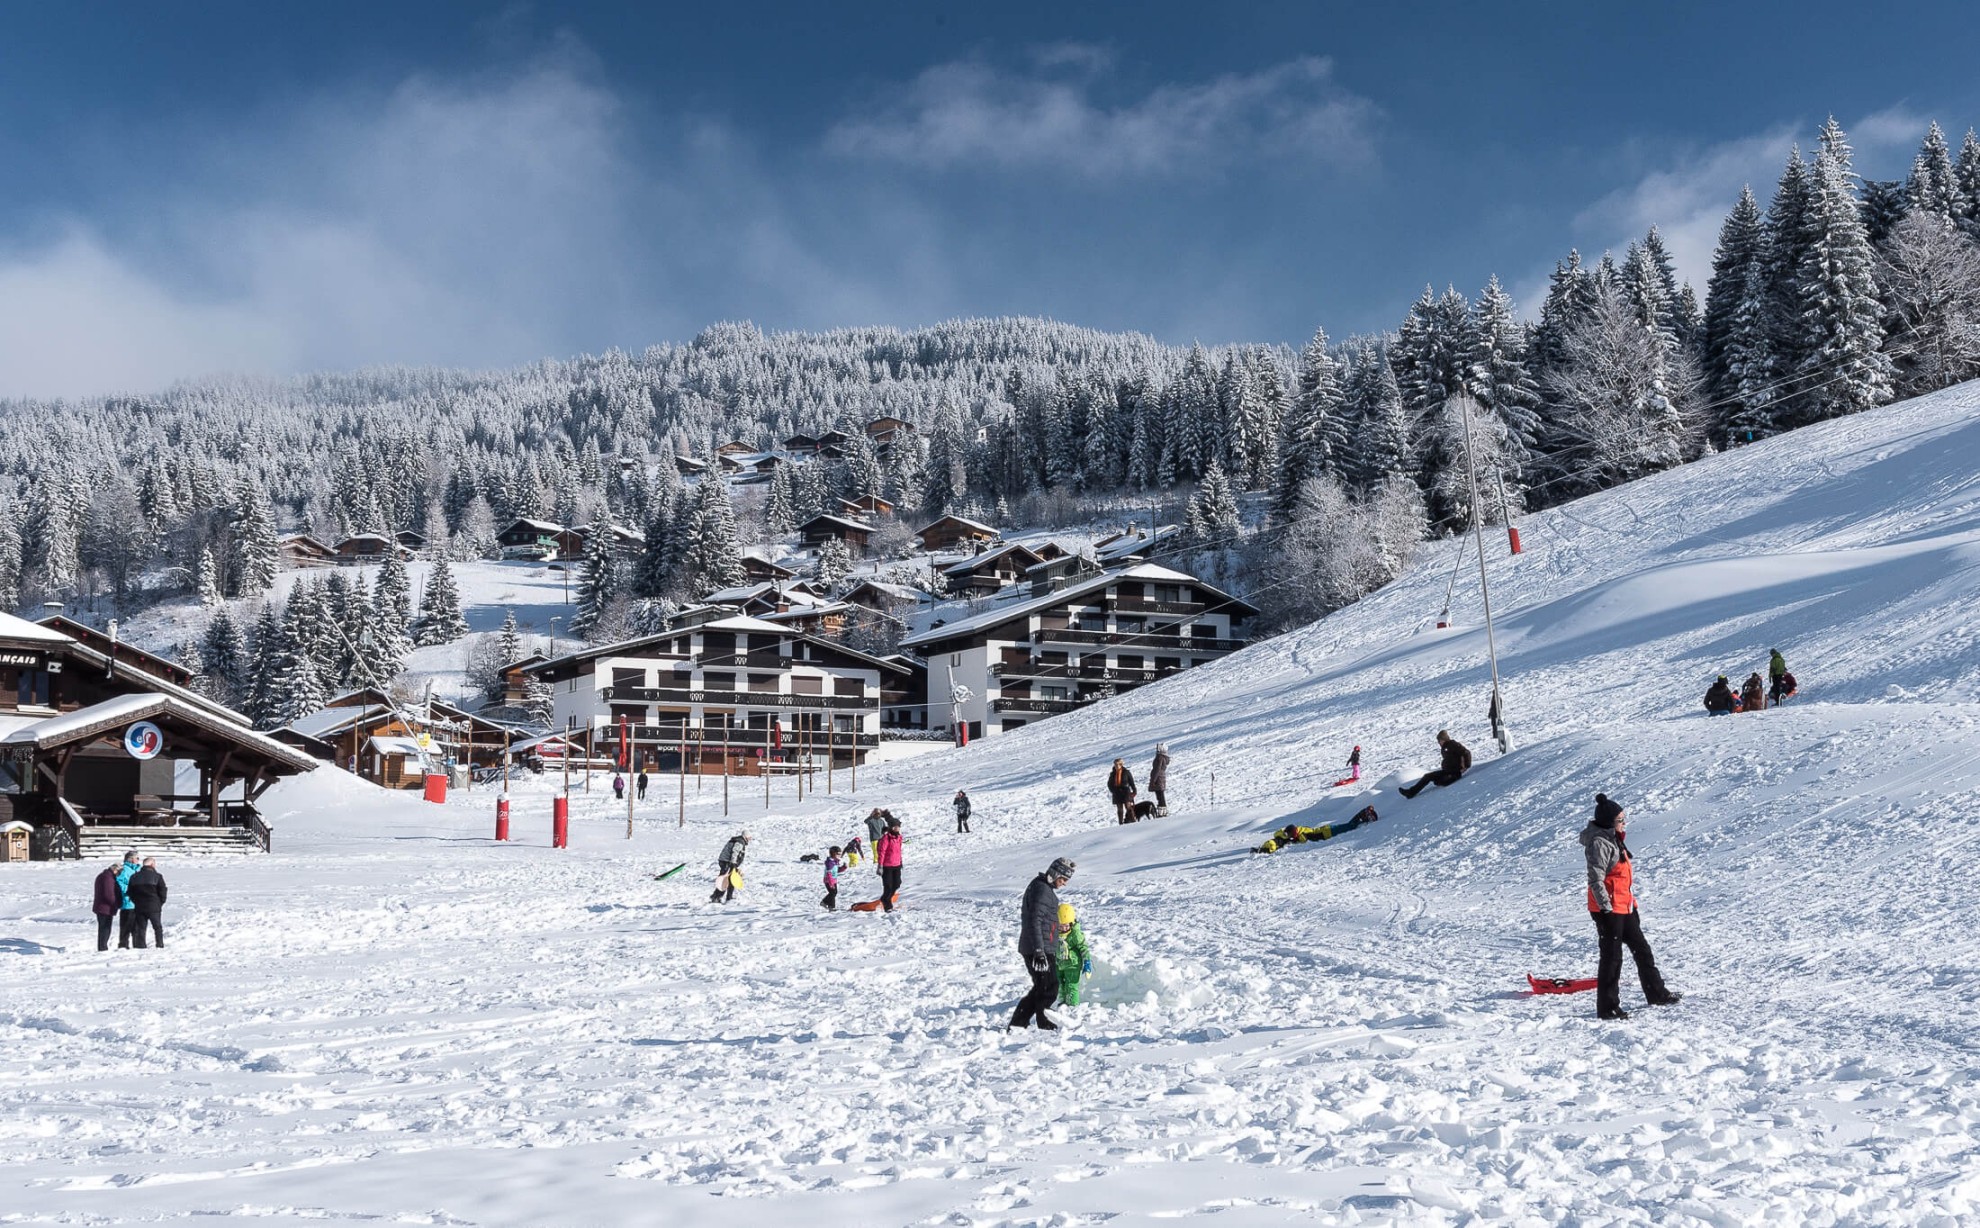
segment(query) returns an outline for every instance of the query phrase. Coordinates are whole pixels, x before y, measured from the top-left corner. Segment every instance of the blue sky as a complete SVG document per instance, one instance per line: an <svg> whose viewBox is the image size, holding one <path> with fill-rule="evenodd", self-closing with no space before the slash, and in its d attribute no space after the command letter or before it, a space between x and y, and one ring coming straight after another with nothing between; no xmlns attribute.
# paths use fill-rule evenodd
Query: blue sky
<svg viewBox="0 0 1980 1228"><path fill-rule="evenodd" d="M1178 341L1302 340L1322 324L1335 336L1392 326L1427 281L1475 292L1492 273L1527 302L1568 245L1599 253L1659 222L1698 288L1718 221L1744 181L1767 192L1788 149L1833 112L1851 132L1865 174L1899 176L1930 118L1957 138L1980 119L1980 78L1970 67L1980 20L1967 5L1918 3L1896 18L1853 5L1411 5L569 5L373 4L12 5L0 19L0 397L142 390L217 370L280 372L388 363L488 366L687 338L712 320L748 318L769 329L924 323L960 315L1033 314Z"/></svg>

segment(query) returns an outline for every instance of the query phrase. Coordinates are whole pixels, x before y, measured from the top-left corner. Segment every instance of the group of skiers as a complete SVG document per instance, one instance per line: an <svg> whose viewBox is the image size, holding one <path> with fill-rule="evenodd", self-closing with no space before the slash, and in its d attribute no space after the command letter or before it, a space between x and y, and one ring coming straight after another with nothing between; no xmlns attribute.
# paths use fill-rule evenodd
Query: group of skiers
<svg viewBox="0 0 1980 1228"><path fill-rule="evenodd" d="M156 868L155 858L145 858L140 865L136 852L125 853L121 862L107 867L95 877L92 910L97 919L98 951L107 951L113 918L117 924L119 949L146 949L148 936L155 937L155 946L163 949L162 908L167 901L168 891L166 881Z"/></svg>
<svg viewBox="0 0 1980 1228"><path fill-rule="evenodd" d="M1738 693L1733 692L1727 675L1720 674L1704 695L1704 706L1709 716L1721 716L1741 712L1761 711L1770 706L1776 706L1798 692L1798 684L1779 649L1771 649L1768 667L1768 680L1764 686L1759 671L1751 673Z"/></svg>
<svg viewBox="0 0 1980 1228"><path fill-rule="evenodd" d="M1121 825L1153 817L1166 817L1168 813L1166 793L1170 756L1166 743L1157 743L1149 774L1149 788L1154 797L1152 801L1140 800L1138 787L1134 775L1121 758L1116 758L1109 771L1106 785L1108 796L1115 809L1116 822Z"/></svg>

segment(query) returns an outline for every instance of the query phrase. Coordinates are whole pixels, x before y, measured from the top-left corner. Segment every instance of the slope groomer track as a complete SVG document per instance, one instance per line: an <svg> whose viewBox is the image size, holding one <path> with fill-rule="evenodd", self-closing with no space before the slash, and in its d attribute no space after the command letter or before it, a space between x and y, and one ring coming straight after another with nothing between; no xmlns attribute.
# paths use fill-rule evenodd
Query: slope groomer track
<svg viewBox="0 0 1980 1228"><path fill-rule="evenodd" d="M0 1074L0 1204L20 1219L396 1216L469 1223L1151 1224L1214 1214L1218 1223L1962 1223L1980 1216L1980 959L1974 830L1980 769L1980 389L1969 385L1774 438L1523 519L1526 553L1489 561L1512 754L1496 754L1485 719L1490 683L1475 587L1459 583L1454 627L1435 629L1456 544L1428 547L1403 579L1322 621L1157 684L1008 734L860 771L859 792L722 809L716 792L642 813L632 840L607 790L575 795L571 849L548 848L550 781L520 787L516 847L493 846L485 791L426 807L322 771L272 792L281 852L246 862L173 869L173 948L103 970L79 920L95 866L35 866L0 918ZM1625 807L1643 925L1682 1004L1602 1023L1590 994L1531 995L1523 974L1594 975L1582 845L1598 791ZM1053 1035L1003 1030L1026 976L1015 951L1019 894L1057 856L1078 863L1065 890L1092 951L1085 997ZM824 912L813 853L844 842L877 804L904 821L903 907L891 916ZM1766 673L1769 648L1785 653L1801 692L1778 708L1712 719L1699 702L1714 677ZM1116 826L1103 777L1117 755L1143 776L1158 741L1169 747L1169 818ZM1476 764L1459 782L1404 801L1395 790L1436 766L1439 728L1472 747ZM707 903L715 852L742 825L752 834L746 885L727 906ZM1264 857L1249 852L1276 828L1341 823L1372 803L1380 821ZM870 862L844 871L846 901L878 894ZM1333 787L1352 745L1363 748L1361 780ZM972 799L971 831L954 830L956 790ZM1626 962L1623 1006L1643 1003Z"/></svg>

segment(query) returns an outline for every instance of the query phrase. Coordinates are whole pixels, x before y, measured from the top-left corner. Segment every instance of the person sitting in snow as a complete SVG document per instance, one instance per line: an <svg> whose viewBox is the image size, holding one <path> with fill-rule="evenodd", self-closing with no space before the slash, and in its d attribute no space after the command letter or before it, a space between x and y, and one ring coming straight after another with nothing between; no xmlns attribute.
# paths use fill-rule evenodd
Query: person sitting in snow
<svg viewBox="0 0 1980 1228"><path fill-rule="evenodd" d="M1425 788L1434 783L1440 787L1445 787L1455 783L1472 765L1471 753L1445 730L1441 730L1435 735L1441 750L1441 763L1439 769L1419 779L1414 785L1402 787L1399 791L1403 797L1412 799Z"/></svg>
<svg viewBox="0 0 1980 1228"><path fill-rule="evenodd" d="M1756 670L1749 677L1743 686L1741 694L1741 710L1745 712L1763 711L1766 706L1766 696L1761 676Z"/></svg>
<svg viewBox="0 0 1980 1228"><path fill-rule="evenodd" d="M1058 909L1058 940L1055 952L1056 968L1059 986L1058 1003L1067 1006L1079 1005L1082 978L1091 971L1090 950L1072 905L1062 903Z"/></svg>
<svg viewBox="0 0 1980 1228"><path fill-rule="evenodd" d="M1720 675L1704 695L1704 706L1710 716L1728 715L1738 710L1739 702L1731 689L1727 675Z"/></svg>

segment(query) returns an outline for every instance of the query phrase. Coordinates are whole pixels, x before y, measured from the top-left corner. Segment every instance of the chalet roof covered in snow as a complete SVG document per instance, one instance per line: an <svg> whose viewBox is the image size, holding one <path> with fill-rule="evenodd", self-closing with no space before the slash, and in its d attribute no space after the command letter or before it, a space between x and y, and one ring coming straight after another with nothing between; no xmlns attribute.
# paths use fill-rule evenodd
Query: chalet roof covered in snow
<svg viewBox="0 0 1980 1228"><path fill-rule="evenodd" d="M1003 604L966 618L942 624L905 637L901 642L903 648L943 642L992 628L1047 608L1073 601L1123 580L1186 584L1215 596L1212 604L1226 604L1255 612L1255 607L1216 588L1189 574L1153 564L1137 564L1119 570L1107 572L1074 583L1048 594L1009 604Z"/></svg>
<svg viewBox="0 0 1980 1228"><path fill-rule="evenodd" d="M317 760L245 726L216 717L212 711L163 694L133 693L114 697L58 716L35 719L11 728L0 740L0 748L44 751L95 738L135 722L148 719L181 722L204 733L251 751L277 765L296 771L314 770Z"/></svg>

